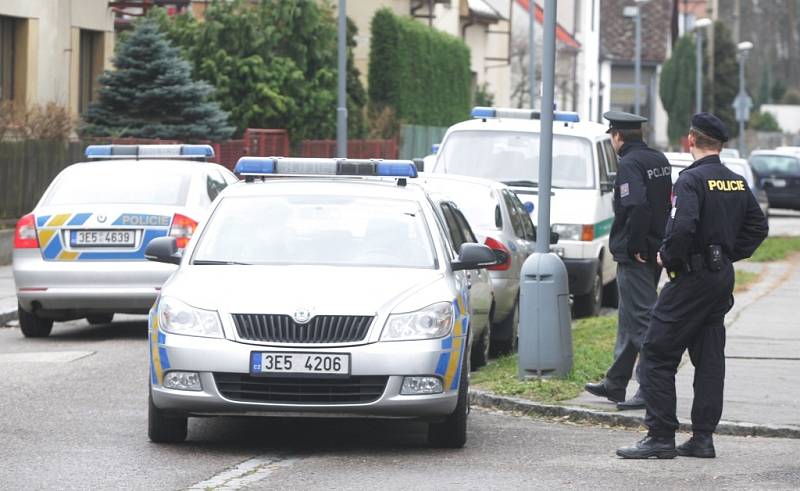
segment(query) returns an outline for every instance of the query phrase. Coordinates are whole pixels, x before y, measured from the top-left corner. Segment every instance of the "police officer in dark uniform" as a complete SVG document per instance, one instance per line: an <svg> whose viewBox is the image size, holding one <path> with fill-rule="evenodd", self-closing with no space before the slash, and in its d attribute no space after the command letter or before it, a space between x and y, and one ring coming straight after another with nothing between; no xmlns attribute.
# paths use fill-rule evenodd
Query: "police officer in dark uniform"
<svg viewBox="0 0 800 491"><path fill-rule="evenodd" d="M725 364L724 353L725 337L724 317L733 305L734 272L732 263L750 256L767 236L767 222L744 178L726 168L718 156L729 134L723 123L711 113L698 113L693 116L688 141L695 162L681 173L675 185L672 208L659 258L666 269L670 280L663 288L654 309L651 322L644 338L640 363L641 386L646 404L645 424L649 435L633 446L618 449L616 454L624 458L672 458L676 456L716 457L712 437L722 412ZM674 435L678 425L676 414L675 374L683 354L687 347L694 367L694 399L691 413L693 436L681 446L675 447Z"/></svg>
<svg viewBox="0 0 800 491"><path fill-rule="evenodd" d="M671 165L662 153L647 146L642 137L642 125L647 119L630 113L610 111L603 114L610 122L609 131L613 147L620 157L614 192L614 220L610 233L610 250L617 265L617 280L619 295L618 326L614 360L604 379L598 383L586 384L585 389L590 393L616 402L619 409L643 409L644 402L639 391L629 400L625 401L626 389L632 376L635 363L641 348L642 339L650 321L650 313L657 298L657 285L662 270L655 260L662 239L670 208L671 178Z"/></svg>

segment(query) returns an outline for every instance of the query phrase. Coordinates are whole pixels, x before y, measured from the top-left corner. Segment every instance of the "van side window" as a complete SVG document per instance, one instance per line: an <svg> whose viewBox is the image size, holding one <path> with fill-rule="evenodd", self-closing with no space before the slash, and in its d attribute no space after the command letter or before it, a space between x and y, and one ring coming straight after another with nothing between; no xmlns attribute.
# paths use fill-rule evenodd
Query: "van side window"
<svg viewBox="0 0 800 491"><path fill-rule="evenodd" d="M606 166L608 175L612 178L615 177L618 171L618 157L611 144L610 140L604 140L602 144L604 148L606 157Z"/></svg>
<svg viewBox="0 0 800 491"><path fill-rule="evenodd" d="M502 193L505 204L507 208L514 233L518 238L525 238L525 231L520 211L516 206L514 202L513 197L509 191L505 190Z"/></svg>
<svg viewBox="0 0 800 491"><path fill-rule="evenodd" d="M597 154L598 158L598 164L600 180L601 183L605 183L610 182L608 172L608 168L607 159L603 145L600 141L596 145Z"/></svg>

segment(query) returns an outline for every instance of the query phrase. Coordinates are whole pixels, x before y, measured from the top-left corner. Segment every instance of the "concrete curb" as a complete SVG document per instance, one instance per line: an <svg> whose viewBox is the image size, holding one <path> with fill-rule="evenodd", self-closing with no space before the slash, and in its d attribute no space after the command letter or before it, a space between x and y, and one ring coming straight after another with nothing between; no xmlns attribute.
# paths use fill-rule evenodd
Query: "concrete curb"
<svg viewBox="0 0 800 491"><path fill-rule="evenodd" d="M589 423L618 426L634 429L644 429L643 416L597 410L582 407L551 405L538 403L517 398L500 396L480 390L470 389L470 400L471 404L490 409L517 412L523 414L565 419ZM716 434L735 436L748 436L778 438L800 438L800 428L783 426L721 421L717 427ZM679 431L691 432L691 425L687 422L681 421Z"/></svg>

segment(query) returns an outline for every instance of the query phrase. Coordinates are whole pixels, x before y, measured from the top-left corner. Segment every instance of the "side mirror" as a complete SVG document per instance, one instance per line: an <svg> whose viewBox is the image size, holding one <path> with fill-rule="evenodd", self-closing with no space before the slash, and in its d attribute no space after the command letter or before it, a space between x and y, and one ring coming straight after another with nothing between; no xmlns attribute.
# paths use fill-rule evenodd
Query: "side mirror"
<svg viewBox="0 0 800 491"><path fill-rule="evenodd" d="M497 257L494 251L487 246L475 243L463 243L460 249L458 260L451 263L451 267L455 271L461 270L480 269L498 264Z"/></svg>
<svg viewBox="0 0 800 491"><path fill-rule="evenodd" d="M560 237L558 233L552 232L550 234L550 244L554 244L558 243Z"/></svg>
<svg viewBox="0 0 800 491"><path fill-rule="evenodd" d="M602 194L605 194L613 191L615 185L611 182L601 182L600 185L600 189Z"/></svg>
<svg viewBox="0 0 800 491"><path fill-rule="evenodd" d="M417 172L424 172L424 159L420 158L414 158L413 161L414 165L416 166Z"/></svg>
<svg viewBox="0 0 800 491"><path fill-rule="evenodd" d="M524 209L526 210L529 215L533 213L535 207L534 203L530 201L526 201L523 205Z"/></svg>
<svg viewBox="0 0 800 491"><path fill-rule="evenodd" d="M180 264L182 256L177 247L177 238L170 236L155 238L149 242L145 250L145 258L152 261L173 264Z"/></svg>

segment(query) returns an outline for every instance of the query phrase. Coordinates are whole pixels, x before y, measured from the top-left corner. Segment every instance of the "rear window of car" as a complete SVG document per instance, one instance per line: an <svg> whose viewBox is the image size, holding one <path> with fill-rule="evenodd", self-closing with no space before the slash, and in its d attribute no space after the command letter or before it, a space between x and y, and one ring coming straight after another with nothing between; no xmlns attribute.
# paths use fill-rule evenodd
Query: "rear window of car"
<svg viewBox="0 0 800 491"><path fill-rule="evenodd" d="M473 228L479 230L498 230L503 221L498 224L497 219L499 203L498 198L493 190L486 186L477 184L458 182L451 183L443 180L432 180L425 184L429 189L443 194L455 203Z"/></svg>
<svg viewBox="0 0 800 491"><path fill-rule="evenodd" d="M102 165L80 165L69 168L59 177L54 187L48 194L44 204L49 205L93 204L148 204L181 206L185 204L192 176L167 167L163 169L155 169L150 166L136 167L110 162Z"/></svg>
<svg viewBox="0 0 800 491"><path fill-rule="evenodd" d="M195 264L206 262L227 262L251 264L316 265L415 268L437 268L435 253L425 219L419 204L413 201L343 196L291 196L229 197L222 200L214 211L199 241L193 259Z"/></svg>
<svg viewBox="0 0 800 491"><path fill-rule="evenodd" d="M756 172L764 174L775 173L795 173L800 174L800 160L791 156L771 155L756 155L751 157L750 161L752 167Z"/></svg>

